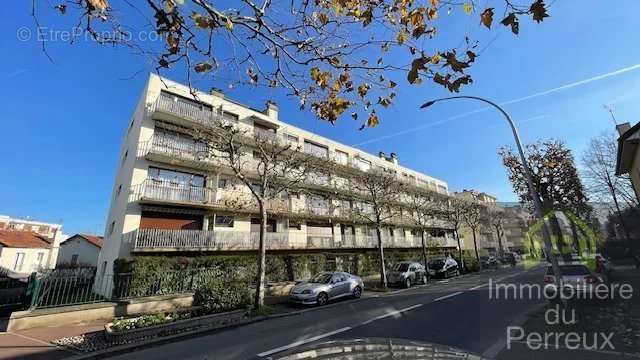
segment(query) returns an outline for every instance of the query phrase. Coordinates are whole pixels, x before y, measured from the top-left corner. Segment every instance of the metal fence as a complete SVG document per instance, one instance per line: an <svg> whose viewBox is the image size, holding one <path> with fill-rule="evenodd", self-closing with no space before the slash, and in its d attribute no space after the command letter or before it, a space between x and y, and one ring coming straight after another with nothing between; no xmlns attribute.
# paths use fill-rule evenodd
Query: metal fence
<svg viewBox="0 0 640 360"><path fill-rule="evenodd" d="M221 275L214 269L186 270L166 271L155 273L135 274L129 273L99 276L94 270L43 274L34 277L27 291L27 296L31 296L30 309L46 308L94 303L112 300L113 301L149 296L187 293L191 293L209 278Z"/></svg>

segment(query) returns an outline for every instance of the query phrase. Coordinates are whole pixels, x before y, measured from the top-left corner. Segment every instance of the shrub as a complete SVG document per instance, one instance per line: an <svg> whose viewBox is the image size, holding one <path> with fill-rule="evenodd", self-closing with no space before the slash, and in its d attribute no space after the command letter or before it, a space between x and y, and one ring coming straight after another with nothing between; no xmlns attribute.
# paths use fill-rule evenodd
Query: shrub
<svg viewBox="0 0 640 360"><path fill-rule="evenodd" d="M246 283L231 281L232 282L221 281L221 279L211 279L203 284L195 291L194 298L194 304L202 307L205 312L210 313L216 313L234 310L245 307L251 303L250 292Z"/></svg>

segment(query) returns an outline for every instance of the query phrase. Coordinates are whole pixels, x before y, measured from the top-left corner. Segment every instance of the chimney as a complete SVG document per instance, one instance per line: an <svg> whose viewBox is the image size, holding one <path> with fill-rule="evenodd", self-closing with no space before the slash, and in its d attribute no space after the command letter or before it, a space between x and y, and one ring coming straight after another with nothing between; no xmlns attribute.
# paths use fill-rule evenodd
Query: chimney
<svg viewBox="0 0 640 360"><path fill-rule="evenodd" d="M278 107L276 103L270 100L266 102L266 107L265 114L270 118L276 120L278 119Z"/></svg>
<svg viewBox="0 0 640 360"><path fill-rule="evenodd" d="M218 88L211 88L210 90L210 94L213 96L223 99L224 99L225 96L222 90Z"/></svg>
<svg viewBox="0 0 640 360"><path fill-rule="evenodd" d="M386 160L386 156L384 152L380 151L378 155L380 159Z"/></svg>
<svg viewBox="0 0 640 360"><path fill-rule="evenodd" d="M622 135L631 128L630 123L628 122L622 124L616 125L616 128L620 136Z"/></svg>
<svg viewBox="0 0 640 360"><path fill-rule="evenodd" d="M398 163L398 161L397 154L393 152L390 155L391 158L391 162L397 165Z"/></svg>

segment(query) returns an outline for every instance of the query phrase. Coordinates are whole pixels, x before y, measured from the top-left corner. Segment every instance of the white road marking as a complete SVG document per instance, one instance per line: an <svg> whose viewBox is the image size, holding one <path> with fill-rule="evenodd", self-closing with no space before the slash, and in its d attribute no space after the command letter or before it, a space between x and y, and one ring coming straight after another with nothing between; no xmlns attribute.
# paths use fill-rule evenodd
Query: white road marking
<svg viewBox="0 0 640 360"><path fill-rule="evenodd" d="M257 354L258 357L263 357L267 356L286 350L302 345L334 335L343 332L353 329L350 327L344 327L337 330L319 335L306 339L302 340L286 345L273 349Z"/></svg>
<svg viewBox="0 0 640 360"><path fill-rule="evenodd" d="M483 283L485 284L481 284L468 289L469 291L473 291L481 288L489 284L487 283Z"/></svg>
<svg viewBox="0 0 640 360"><path fill-rule="evenodd" d="M456 293L449 294L435 299L435 300L432 301L435 302L447 299L458 295L463 294L463 292L454 292Z"/></svg>
<svg viewBox="0 0 640 360"><path fill-rule="evenodd" d="M402 309L387 313L373 318L363 322L358 325L366 325L378 320L384 319L384 318L400 314L414 309L422 306L425 304L418 304Z"/></svg>

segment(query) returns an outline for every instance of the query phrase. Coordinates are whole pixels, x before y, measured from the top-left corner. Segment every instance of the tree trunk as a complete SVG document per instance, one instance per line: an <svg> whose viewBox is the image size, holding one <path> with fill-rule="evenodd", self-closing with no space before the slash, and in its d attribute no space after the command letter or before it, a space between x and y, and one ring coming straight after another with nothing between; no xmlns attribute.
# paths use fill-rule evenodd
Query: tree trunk
<svg viewBox="0 0 640 360"><path fill-rule="evenodd" d="M421 233L421 237L422 253L423 261L425 268L425 270L428 270L428 261L427 257L426 244L424 230L422 230Z"/></svg>
<svg viewBox="0 0 640 360"><path fill-rule="evenodd" d="M619 204L615 191L612 191L612 195L616 209L617 214L621 225L625 234L627 243L628 243L628 248L631 253L631 255L635 254L634 249L634 245L631 239L630 233L626 224L621 210Z"/></svg>
<svg viewBox="0 0 640 360"><path fill-rule="evenodd" d="M500 228L499 226L496 226L496 233L498 238L499 252L499 256L502 257L504 252L502 243L502 239L501 235Z"/></svg>
<svg viewBox="0 0 640 360"><path fill-rule="evenodd" d="M474 229L472 229L473 239L474 243L474 247L476 259L481 269L480 263L479 252L478 252L476 234L476 230Z"/></svg>
<svg viewBox="0 0 640 360"><path fill-rule="evenodd" d="M463 252L461 246L461 244L458 232L457 230L454 230L454 234L457 242L458 248L459 257L460 263L460 268L464 270L465 268L463 256Z"/></svg>
<svg viewBox="0 0 640 360"><path fill-rule="evenodd" d="M266 246L265 242L267 223L267 214L263 201L259 201L259 207L261 216L259 237L258 266L258 272L254 304L254 308L258 309L264 305L265 287L266 258Z"/></svg>
<svg viewBox="0 0 640 360"><path fill-rule="evenodd" d="M579 237L577 227L574 221L570 220L570 224L572 233L573 244L576 250L580 256L582 255L582 251L585 249L581 249L581 247L579 241Z"/></svg>
<svg viewBox="0 0 640 360"><path fill-rule="evenodd" d="M385 267L384 258L384 252L381 233L380 224L376 224L376 232L378 240L379 253L380 269L380 286L384 289L388 288L387 287L386 271Z"/></svg>
<svg viewBox="0 0 640 360"><path fill-rule="evenodd" d="M564 239L562 231L559 220L555 212L551 218L552 227L552 231L556 237L556 247L559 253L563 255L564 247Z"/></svg>

